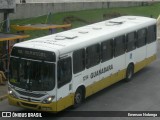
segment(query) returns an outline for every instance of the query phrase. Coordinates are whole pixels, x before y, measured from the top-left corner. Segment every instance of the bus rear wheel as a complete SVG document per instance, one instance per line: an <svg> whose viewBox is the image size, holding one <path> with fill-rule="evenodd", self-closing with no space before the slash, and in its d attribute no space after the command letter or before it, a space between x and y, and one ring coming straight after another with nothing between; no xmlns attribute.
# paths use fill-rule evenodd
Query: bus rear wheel
<svg viewBox="0 0 160 120"><path fill-rule="evenodd" d="M127 68L126 72L126 76L125 81L129 82L130 80L131 82L134 72L134 67L131 63Z"/></svg>
<svg viewBox="0 0 160 120"><path fill-rule="evenodd" d="M83 93L82 89L78 88L80 89L77 89L77 90L74 97L74 106L72 107L77 108L83 101Z"/></svg>

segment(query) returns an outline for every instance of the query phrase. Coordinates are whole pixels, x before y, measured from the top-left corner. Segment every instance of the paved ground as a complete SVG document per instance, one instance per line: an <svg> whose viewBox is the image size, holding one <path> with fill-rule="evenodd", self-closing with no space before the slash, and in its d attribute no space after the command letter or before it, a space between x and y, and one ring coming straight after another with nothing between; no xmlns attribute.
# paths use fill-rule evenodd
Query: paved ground
<svg viewBox="0 0 160 120"><path fill-rule="evenodd" d="M0 85L0 104L1 102L1 101L7 98L6 95L7 97L7 90L8 86L6 81L6 85Z"/></svg>
<svg viewBox="0 0 160 120"><path fill-rule="evenodd" d="M7 92L7 85L0 85L0 96L2 96L6 94Z"/></svg>

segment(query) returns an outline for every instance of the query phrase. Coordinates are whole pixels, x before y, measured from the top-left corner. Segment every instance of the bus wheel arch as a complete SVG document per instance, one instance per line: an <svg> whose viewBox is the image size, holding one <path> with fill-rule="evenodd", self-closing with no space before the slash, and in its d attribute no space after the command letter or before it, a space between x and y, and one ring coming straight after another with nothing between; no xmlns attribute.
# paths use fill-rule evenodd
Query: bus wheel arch
<svg viewBox="0 0 160 120"><path fill-rule="evenodd" d="M75 108L79 106L85 99L86 90L84 85L82 85L78 87L75 93L74 98L74 103L73 107Z"/></svg>
<svg viewBox="0 0 160 120"><path fill-rule="evenodd" d="M125 81L129 82L130 81L131 81L134 73L134 69L135 67L133 62L131 63L127 66L126 73Z"/></svg>

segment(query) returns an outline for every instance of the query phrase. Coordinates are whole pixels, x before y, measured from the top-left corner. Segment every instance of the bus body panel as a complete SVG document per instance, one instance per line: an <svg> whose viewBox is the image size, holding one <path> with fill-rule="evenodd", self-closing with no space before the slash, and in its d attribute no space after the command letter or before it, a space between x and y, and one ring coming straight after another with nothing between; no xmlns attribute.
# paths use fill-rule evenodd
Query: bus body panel
<svg viewBox="0 0 160 120"><path fill-rule="evenodd" d="M92 67L85 70L84 72L84 76L82 76L83 78L83 85L84 83L85 87L89 87L86 89L86 96L88 96L94 93L95 93L95 89L93 89L94 85L98 80L99 82L100 77L99 79L100 76L98 74L100 73L96 72L100 70L100 65L96 65ZM75 93L79 85L76 86L75 84L74 91L75 89Z"/></svg>
<svg viewBox="0 0 160 120"><path fill-rule="evenodd" d="M147 44L147 58L152 56L152 55L156 54L157 48L157 42L152 42L154 43Z"/></svg>
<svg viewBox="0 0 160 120"><path fill-rule="evenodd" d="M135 64L135 60L136 52L134 49L133 51L127 52L126 55L125 64L125 68L127 68L130 63L131 63Z"/></svg>

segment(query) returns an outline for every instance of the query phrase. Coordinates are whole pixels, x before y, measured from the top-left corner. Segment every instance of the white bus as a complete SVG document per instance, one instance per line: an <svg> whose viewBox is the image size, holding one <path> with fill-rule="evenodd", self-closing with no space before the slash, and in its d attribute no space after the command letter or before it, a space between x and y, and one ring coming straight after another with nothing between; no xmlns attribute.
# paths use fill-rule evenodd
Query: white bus
<svg viewBox="0 0 160 120"><path fill-rule="evenodd" d="M124 16L120 17L93 24L78 28L55 34L19 43L14 45L10 58L9 94L8 98L10 105L18 106L35 110L55 112L61 111L70 106L78 106L82 103L84 99L93 94L125 78L126 81L131 81L132 75L149 64L156 59L157 42L156 39L156 19L137 16Z"/></svg>

